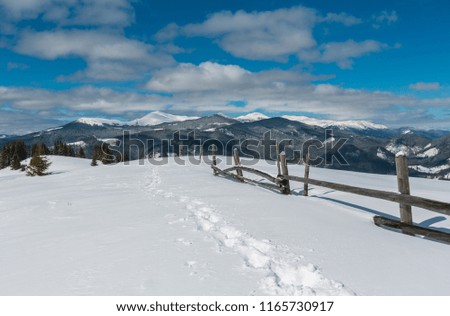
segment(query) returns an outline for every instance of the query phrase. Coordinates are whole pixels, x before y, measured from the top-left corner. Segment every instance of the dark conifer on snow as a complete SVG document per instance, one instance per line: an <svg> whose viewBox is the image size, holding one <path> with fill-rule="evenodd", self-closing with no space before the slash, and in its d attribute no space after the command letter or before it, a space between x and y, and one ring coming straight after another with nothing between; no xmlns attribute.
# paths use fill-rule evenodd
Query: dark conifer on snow
<svg viewBox="0 0 450 316"><path fill-rule="evenodd" d="M26 170L28 176L44 176L49 174L46 172L51 164L45 157L40 155L36 152L31 159L29 165Z"/></svg>

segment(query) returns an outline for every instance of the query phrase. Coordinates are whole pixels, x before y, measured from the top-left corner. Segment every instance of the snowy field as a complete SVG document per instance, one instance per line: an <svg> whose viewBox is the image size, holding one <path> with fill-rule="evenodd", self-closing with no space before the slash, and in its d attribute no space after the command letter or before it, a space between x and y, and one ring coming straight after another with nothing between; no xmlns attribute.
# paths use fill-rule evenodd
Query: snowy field
<svg viewBox="0 0 450 316"><path fill-rule="evenodd" d="M90 167L90 160L62 157L51 157L53 175L33 179L22 173L9 170L0 170L0 295L450 295L450 245L407 236L376 227L372 221L374 215L386 214L398 217L398 204L311 186L309 198L301 196L300 183L292 183L295 195L285 196L251 185L213 176L209 166L180 166L173 163L161 166L139 164ZM370 188L396 191L396 177L375 175L312 168L310 177ZM449 202L450 182L413 178L411 182L412 194ZM413 220L422 225L450 231L450 219L439 214L414 208ZM291 175L303 175L303 166L289 166ZM275 175L276 167L261 163L258 167Z"/></svg>

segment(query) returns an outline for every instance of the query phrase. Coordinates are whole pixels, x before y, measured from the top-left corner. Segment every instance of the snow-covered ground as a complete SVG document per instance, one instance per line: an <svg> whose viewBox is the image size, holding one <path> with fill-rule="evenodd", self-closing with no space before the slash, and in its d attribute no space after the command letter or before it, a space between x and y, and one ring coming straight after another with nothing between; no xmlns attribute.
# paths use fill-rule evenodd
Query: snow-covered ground
<svg viewBox="0 0 450 316"><path fill-rule="evenodd" d="M450 295L450 245L403 235L376 227L371 220L376 214L398 217L398 204L312 186L309 197L300 196L301 183L291 184L296 194L285 196L251 185L213 176L209 166L179 166L172 161L167 165L138 164L90 167L90 160L64 157L52 157L51 176L30 178L19 172L8 170L0 170L0 295L328 295ZM311 168L311 177L377 189L396 191L396 177ZM412 194L450 202L450 182L415 178L411 180ZM429 211L413 209L415 223L450 231L450 218ZM258 168L274 173L277 168L260 161ZM290 174L303 174L303 166L290 166Z"/></svg>

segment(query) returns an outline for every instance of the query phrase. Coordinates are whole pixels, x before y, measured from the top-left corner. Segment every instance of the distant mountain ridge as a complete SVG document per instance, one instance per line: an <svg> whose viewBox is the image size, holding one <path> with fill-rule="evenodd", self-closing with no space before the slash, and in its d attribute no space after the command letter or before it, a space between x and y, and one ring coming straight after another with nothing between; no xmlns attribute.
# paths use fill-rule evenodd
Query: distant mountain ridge
<svg viewBox="0 0 450 316"><path fill-rule="evenodd" d="M182 145L188 145L190 152L195 153L194 142L200 140L204 142L214 140L224 143L248 140L261 140L266 132L270 132L273 140L290 140L290 144L284 147L292 162L297 162L292 151L301 149L304 142L313 139L323 141L330 139L328 133L332 129L333 139L347 139L341 150L349 165L321 165L325 167L365 172L389 174L395 173L395 154L401 150L408 154L411 175L450 179L450 132L440 131L426 131L409 128L392 129L380 124L364 121L342 121L322 120L300 116L270 117L256 112L234 118L221 114L217 114L201 117L174 115L157 111L137 119L125 122L116 120L89 118L82 118L64 125L21 136L6 136L0 139L0 149L6 143L15 140L23 140L29 148L32 144L41 142L51 147L57 139L76 146L82 146L89 158L96 143L106 141L111 144L119 144L123 137L125 130L130 135L129 140L125 140L125 146L136 144L139 146L153 139L152 147L140 150L134 149L129 158L134 159L155 151L165 155L163 140L173 140L174 133L180 131L183 135ZM224 148L221 153L231 156L232 148ZM261 154L263 149L258 147L254 149ZM315 154L323 158L323 153L317 151Z"/></svg>
<svg viewBox="0 0 450 316"><path fill-rule="evenodd" d="M74 122L95 126L113 125L128 126L132 125L137 126L151 126L169 122L181 121L198 119L200 117L188 116L182 116L174 115L167 113L159 111L154 111L140 118L135 119L130 121L123 121L115 120L100 118L80 118Z"/></svg>
<svg viewBox="0 0 450 316"><path fill-rule="evenodd" d="M179 122L198 119L201 117L195 116L189 116L175 115L159 111L154 111L140 118L129 121L123 121L100 118L79 118L76 122L93 126L113 125L128 126L152 126L172 122ZM343 121L339 121L319 119L303 116L285 115L281 117L291 121L295 121L314 126L318 126L323 128L330 127L335 127L343 129L359 129L363 130L370 129L388 129L388 126L373 123L369 121L357 121L353 120ZM259 121L272 118L264 114L257 112L252 112L235 118L219 113L217 115L237 120L245 123Z"/></svg>

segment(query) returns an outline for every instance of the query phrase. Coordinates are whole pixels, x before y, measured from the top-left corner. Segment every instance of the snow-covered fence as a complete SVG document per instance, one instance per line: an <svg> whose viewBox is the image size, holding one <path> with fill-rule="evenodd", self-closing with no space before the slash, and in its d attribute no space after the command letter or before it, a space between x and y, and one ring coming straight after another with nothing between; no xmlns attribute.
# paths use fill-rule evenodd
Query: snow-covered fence
<svg viewBox="0 0 450 316"><path fill-rule="evenodd" d="M237 149L234 152L234 158L235 166L223 170L217 167L216 156L216 152L213 148L213 162L211 166L215 175L222 175L231 177L241 182L246 182L265 187L269 189L278 191L284 194L291 194L290 181L300 182L304 183L304 195L308 196L308 185L311 184L336 190L399 203L400 211L400 221L396 221L391 219L379 216L374 216L374 221L376 225L400 229L403 233L411 235L415 234L444 241L450 243L450 234L448 233L417 226L413 224L412 215L412 206L418 207L450 216L450 203L438 201L411 195L410 191L407 160L405 155L399 154L396 158L397 179L399 192L400 193L358 187L321 180L311 179L309 176L309 155L307 154L304 177L289 175L285 152L281 152L277 157L278 175L274 177L264 172L241 165ZM273 183L265 183L244 177L243 171L260 176Z"/></svg>

